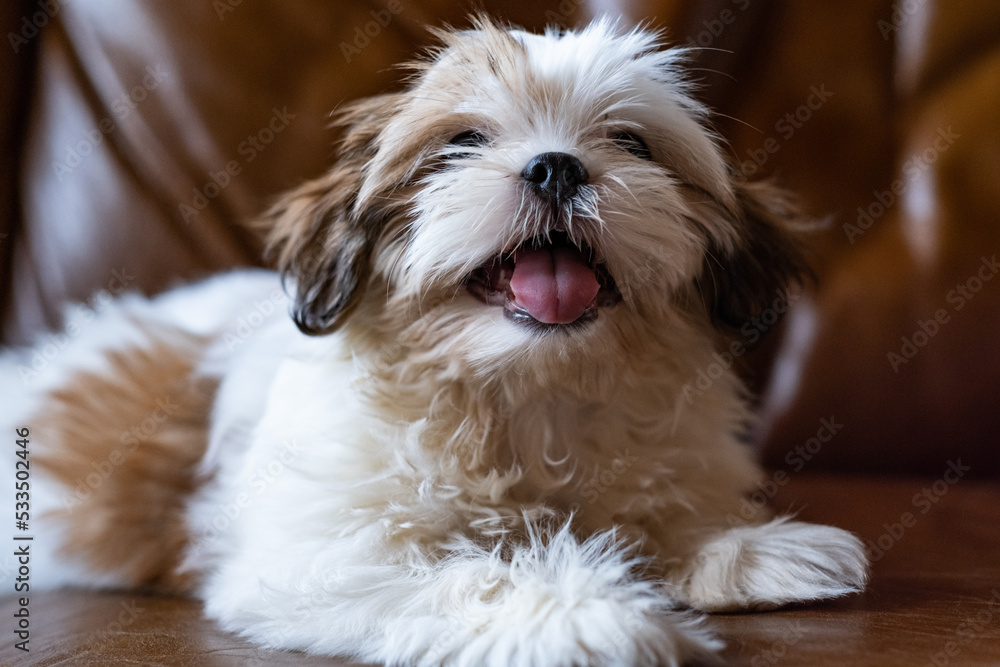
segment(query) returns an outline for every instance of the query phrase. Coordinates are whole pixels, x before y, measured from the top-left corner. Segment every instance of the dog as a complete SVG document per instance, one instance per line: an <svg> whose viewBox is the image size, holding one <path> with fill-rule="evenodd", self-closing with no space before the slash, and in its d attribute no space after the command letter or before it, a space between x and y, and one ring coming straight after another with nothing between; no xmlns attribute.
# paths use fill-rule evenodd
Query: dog
<svg viewBox="0 0 1000 667"><path fill-rule="evenodd" d="M66 585L144 589L199 597L209 617L260 645L401 665L673 665L711 658L721 647L700 612L764 609L856 593L866 586L867 562L861 541L844 530L778 517L741 518L740 503L763 476L742 438L751 421L747 391L730 369L697 394L685 391L731 332L808 271L796 231L803 221L787 196L771 185L748 182L729 164L682 70L685 52L663 48L659 34L601 19L580 30L531 34L479 17L472 29L441 31L439 47L414 66L407 89L349 104L337 115L344 134L334 168L285 196L264 216L277 271L241 270L147 299L134 294L107 301L43 370L31 370L32 349L8 350L2 358L6 430L30 440L33 590Z"/></svg>

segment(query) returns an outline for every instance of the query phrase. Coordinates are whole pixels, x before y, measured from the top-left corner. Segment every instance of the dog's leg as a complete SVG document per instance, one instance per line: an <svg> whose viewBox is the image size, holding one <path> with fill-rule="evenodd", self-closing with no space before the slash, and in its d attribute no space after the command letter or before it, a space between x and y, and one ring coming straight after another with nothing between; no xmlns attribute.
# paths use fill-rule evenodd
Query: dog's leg
<svg viewBox="0 0 1000 667"><path fill-rule="evenodd" d="M858 538L846 531L830 526L811 524L780 518L761 525L738 526L716 534L702 543L700 547L670 579L680 596L689 606L702 611L733 611L743 609L768 609L791 603L838 597L863 590L867 579L868 564L863 545Z"/></svg>
<svg viewBox="0 0 1000 667"><path fill-rule="evenodd" d="M266 645L331 654L344 654L392 665L442 665L487 667L581 665L680 665L691 659L707 659L722 646L690 615L672 610L673 602L658 582L636 578L637 562L607 533L580 543L567 528L544 534L538 530L520 544L485 549L466 538L457 538L433 558L410 555L408 562L378 563L383 548L354 542L329 546L313 555L307 568L294 567L296 575L274 577L257 587L250 585L246 571L236 567L209 586L206 609L226 626ZM299 559L286 550L281 557Z"/></svg>
<svg viewBox="0 0 1000 667"><path fill-rule="evenodd" d="M643 549L663 566L665 583L677 600L700 611L727 611L775 608L786 604L831 598L862 591L867 579L867 560L862 543L852 534L837 528L782 519L770 520L770 512L763 512L754 523L739 520L741 489L752 488L759 475L746 447L734 441L710 440L693 455L675 449L661 466L670 472L659 482L644 473L657 465L636 465L631 471L620 473L594 501L585 505L581 517L587 519L587 512L603 512L629 532L645 535ZM637 456L656 462L657 451L643 452L636 447ZM638 508L630 512L615 508Z"/></svg>

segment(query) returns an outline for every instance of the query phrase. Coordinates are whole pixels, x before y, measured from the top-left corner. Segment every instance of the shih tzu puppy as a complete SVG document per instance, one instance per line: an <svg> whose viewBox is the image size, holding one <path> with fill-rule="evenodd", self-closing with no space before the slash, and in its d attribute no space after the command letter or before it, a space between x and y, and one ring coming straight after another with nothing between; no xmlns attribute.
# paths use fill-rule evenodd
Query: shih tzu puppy
<svg viewBox="0 0 1000 667"><path fill-rule="evenodd" d="M282 273L240 271L148 300L132 295L107 304L41 371L30 364L35 350L9 351L2 357L5 433L30 432L33 589L63 585L133 587L196 595L223 627L262 645L403 665L672 665L709 656L720 647L696 612L762 609L859 592L866 582L867 563L860 541L844 530L781 518L744 521L739 506L762 476L741 438L750 419L744 389L730 370L695 395L684 389L712 361L726 329L752 318L773 292L805 270L793 237L794 211L779 192L735 175L679 69L682 52L660 49L657 35L599 21L580 31L529 34L480 19L472 30L441 33L443 45L417 66L407 90L350 104L339 116L345 136L334 168L285 197L268 215L271 248Z"/></svg>

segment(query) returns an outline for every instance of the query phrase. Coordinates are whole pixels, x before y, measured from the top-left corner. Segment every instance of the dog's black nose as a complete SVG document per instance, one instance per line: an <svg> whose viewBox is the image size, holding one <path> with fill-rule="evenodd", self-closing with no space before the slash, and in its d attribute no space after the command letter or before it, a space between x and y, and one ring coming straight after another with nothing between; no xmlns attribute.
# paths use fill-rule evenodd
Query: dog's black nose
<svg viewBox="0 0 1000 667"><path fill-rule="evenodd" d="M535 184L543 195L551 199L558 205L577 194L578 186L587 183L588 175L585 167L576 157L562 152L548 152L537 155L530 160L522 172L522 177L528 181Z"/></svg>

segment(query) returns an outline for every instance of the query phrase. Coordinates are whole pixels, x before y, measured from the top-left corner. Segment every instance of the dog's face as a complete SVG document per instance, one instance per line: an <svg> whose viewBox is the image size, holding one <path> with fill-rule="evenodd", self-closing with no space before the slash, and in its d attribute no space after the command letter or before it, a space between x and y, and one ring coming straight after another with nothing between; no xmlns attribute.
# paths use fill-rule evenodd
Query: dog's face
<svg viewBox="0 0 1000 667"><path fill-rule="evenodd" d="M626 355L643 336L660 335L674 323L714 320L739 326L786 278L802 269L794 244L782 228L790 214L783 199L768 189L735 181L713 135L701 124L706 111L692 99L678 69L679 52L658 50L655 35L639 31L620 33L609 23L596 23L581 32L539 35L504 30L480 19L476 30L442 34L443 45L428 62L418 65L407 91L355 103L340 115L346 132L339 162L329 174L298 189L272 211L273 242L282 270L294 279L297 291L294 318L305 333L324 334L360 317L362 328L403 334L480 369L494 369L525 361L537 368L539 359L580 359Z"/></svg>

